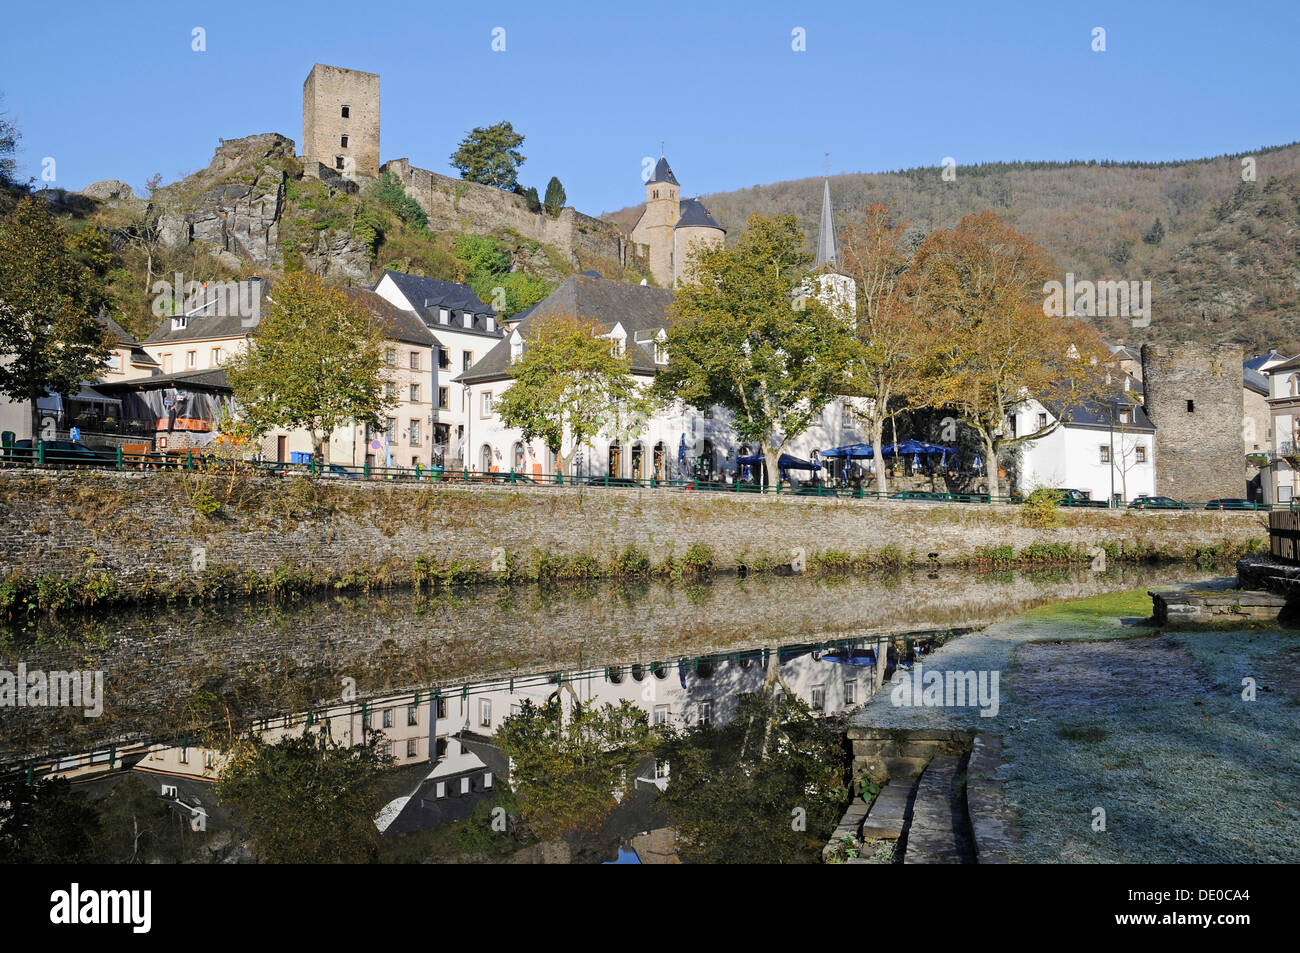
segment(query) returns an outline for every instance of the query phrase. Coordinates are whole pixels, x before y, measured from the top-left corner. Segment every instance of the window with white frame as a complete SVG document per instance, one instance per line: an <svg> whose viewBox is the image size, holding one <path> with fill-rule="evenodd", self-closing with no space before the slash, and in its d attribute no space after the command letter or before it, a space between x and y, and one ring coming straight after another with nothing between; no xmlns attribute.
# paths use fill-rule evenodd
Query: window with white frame
<svg viewBox="0 0 1300 953"><path fill-rule="evenodd" d="M411 370L420 370L421 363L420 359L420 355L418 351L412 350L409 356L409 366Z"/></svg>
<svg viewBox="0 0 1300 953"><path fill-rule="evenodd" d="M197 367L197 352L193 350L186 352L186 367L191 369Z"/></svg>
<svg viewBox="0 0 1300 953"><path fill-rule="evenodd" d="M409 440L411 446L421 446L421 432L419 419L409 419Z"/></svg>
<svg viewBox="0 0 1300 953"><path fill-rule="evenodd" d="M413 383L409 385L409 399L411 403L418 403L420 400L420 385L417 383Z"/></svg>
<svg viewBox="0 0 1300 953"><path fill-rule="evenodd" d="M846 680L844 688L844 700L846 705L852 705L856 704L857 684L855 680Z"/></svg>
<svg viewBox="0 0 1300 953"><path fill-rule="evenodd" d="M703 725L712 725L713 703L711 700L705 700L700 702L699 709L699 722Z"/></svg>
<svg viewBox="0 0 1300 953"><path fill-rule="evenodd" d="M481 406L481 417L486 418L491 417L493 410L493 395L491 391L486 391L482 393Z"/></svg>
<svg viewBox="0 0 1300 953"><path fill-rule="evenodd" d="M814 686L811 692L811 707L816 711L825 711L825 686Z"/></svg>
<svg viewBox="0 0 1300 953"><path fill-rule="evenodd" d="M1102 445L1099 447L1100 455L1100 464L1109 464L1111 461L1111 456L1110 447L1107 445Z"/></svg>
<svg viewBox="0 0 1300 953"><path fill-rule="evenodd" d="M1140 444L1135 447L1135 463L1142 464L1147 463L1147 451L1145 445Z"/></svg>
<svg viewBox="0 0 1300 953"><path fill-rule="evenodd" d="M480 716L479 718L481 727L490 727L492 718L491 711L491 703L490 699L484 698L480 700Z"/></svg>

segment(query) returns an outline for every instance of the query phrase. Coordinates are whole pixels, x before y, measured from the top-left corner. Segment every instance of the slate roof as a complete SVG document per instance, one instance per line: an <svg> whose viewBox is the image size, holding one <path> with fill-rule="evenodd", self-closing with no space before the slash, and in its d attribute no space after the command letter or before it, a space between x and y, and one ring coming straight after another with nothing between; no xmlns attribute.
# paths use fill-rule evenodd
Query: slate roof
<svg viewBox="0 0 1300 953"><path fill-rule="evenodd" d="M137 378L131 380L95 383L95 388L105 393L141 389L150 389L180 385L229 392L231 388L225 370L220 367L204 370L195 370Z"/></svg>
<svg viewBox="0 0 1300 953"><path fill-rule="evenodd" d="M423 320L415 313L398 307L372 290L356 288L347 288L346 293L352 301L370 310L386 338L406 343L428 346L436 346L438 342Z"/></svg>
<svg viewBox="0 0 1300 953"><path fill-rule="evenodd" d="M1267 397L1269 393L1268 378L1266 373L1252 368L1247 365L1243 365L1243 387Z"/></svg>
<svg viewBox="0 0 1300 953"><path fill-rule="evenodd" d="M829 187L829 181L827 178L824 182L824 194L819 228L817 249L814 264L816 268L827 264L835 268L838 264L838 247L834 224L833 209Z"/></svg>
<svg viewBox="0 0 1300 953"><path fill-rule="evenodd" d="M426 328L486 336L496 339L502 338L504 320L489 306L483 303L467 285L386 270L385 275L391 279L413 308ZM441 323L441 309L449 310L449 323ZM465 313L471 315L471 325L467 328L463 322Z"/></svg>
<svg viewBox="0 0 1300 953"><path fill-rule="evenodd" d="M238 294L235 302L227 302L225 307L220 307L221 296L211 287L185 300L183 306L186 322L184 327L177 328L172 316L165 317L144 343L153 344L224 338L243 337L251 333L255 326L244 322L253 318L252 309L242 307L247 294ZM267 313L269 290L269 282L261 279L251 279L259 285L258 294L262 314ZM228 313L215 314L220 310Z"/></svg>
<svg viewBox="0 0 1300 953"><path fill-rule="evenodd" d="M1279 361L1284 363L1292 360L1274 349L1270 349L1268 352L1251 358L1245 361L1243 366L1248 369L1258 371L1262 370L1263 365L1271 361Z"/></svg>
<svg viewBox="0 0 1300 953"><path fill-rule="evenodd" d="M545 299L526 312L516 329L526 337L535 323L542 317L564 314L593 320L607 331L620 323L627 336L626 351L634 373L656 374L651 338L659 329L668 327L667 309L673 300L673 291L644 285L634 285L603 278L575 275L565 280ZM509 378L510 341L503 339L467 371L454 380L467 384Z"/></svg>
<svg viewBox="0 0 1300 953"><path fill-rule="evenodd" d="M724 232L726 231L707 209L699 199L682 199L680 205L682 213L675 227L707 227L716 228Z"/></svg>
<svg viewBox="0 0 1300 953"><path fill-rule="evenodd" d="M667 182L675 185L679 185L665 157L662 154L655 167L654 172L648 182Z"/></svg>
<svg viewBox="0 0 1300 953"><path fill-rule="evenodd" d="M383 274L390 279L418 311L427 304L452 309L477 313L491 311L467 285L387 270Z"/></svg>
<svg viewBox="0 0 1300 953"><path fill-rule="evenodd" d="M1111 425L1110 406L1107 402L1087 400L1075 406L1071 411L1063 425L1091 429L1109 430ZM1116 389L1113 393L1114 397L1119 400L1122 406L1132 411L1132 420L1127 424L1120 424L1117 417L1115 423L1117 430L1122 428L1126 432L1155 432L1155 427L1146 414L1142 404L1125 395L1122 391ZM1060 409L1044 402L1045 407L1060 420L1061 416Z"/></svg>
<svg viewBox="0 0 1300 953"><path fill-rule="evenodd" d="M132 364L144 366L158 367L159 363L143 349L140 343L113 319L105 314L99 314L97 320L106 327L116 337L116 346L130 349L130 360Z"/></svg>

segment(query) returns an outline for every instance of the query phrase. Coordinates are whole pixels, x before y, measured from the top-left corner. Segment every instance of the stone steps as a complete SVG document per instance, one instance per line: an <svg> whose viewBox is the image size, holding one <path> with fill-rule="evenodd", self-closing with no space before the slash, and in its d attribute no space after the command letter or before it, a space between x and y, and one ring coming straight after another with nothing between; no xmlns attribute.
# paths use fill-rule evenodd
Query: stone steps
<svg viewBox="0 0 1300 953"><path fill-rule="evenodd" d="M909 864L932 863L974 863L976 858L966 800L966 781L967 759L964 755L936 754L919 778L905 835L903 862Z"/></svg>
<svg viewBox="0 0 1300 953"><path fill-rule="evenodd" d="M861 835L864 840L898 840L905 829L916 786L916 776L901 777L896 775L893 781L885 782L860 827Z"/></svg>

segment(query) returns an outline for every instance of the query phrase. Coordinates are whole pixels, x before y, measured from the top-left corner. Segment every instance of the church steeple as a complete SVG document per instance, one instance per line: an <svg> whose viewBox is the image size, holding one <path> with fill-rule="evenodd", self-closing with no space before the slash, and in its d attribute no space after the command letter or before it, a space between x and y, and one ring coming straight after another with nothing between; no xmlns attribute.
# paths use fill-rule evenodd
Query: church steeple
<svg viewBox="0 0 1300 953"><path fill-rule="evenodd" d="M833 269L838 267L838 246L835 231L832 203L829 188L829 179L824 179L824 191L815 262L815 267L828 265Z"/></svg>

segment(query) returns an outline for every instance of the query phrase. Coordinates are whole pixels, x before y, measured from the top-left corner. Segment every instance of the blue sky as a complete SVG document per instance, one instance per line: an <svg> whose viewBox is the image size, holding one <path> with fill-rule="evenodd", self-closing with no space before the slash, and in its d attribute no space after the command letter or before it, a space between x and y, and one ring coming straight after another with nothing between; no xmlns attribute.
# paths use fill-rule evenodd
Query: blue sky
<svg viewBox="0 0 1300 953"><path fill-rule="evenodd" d="M1239 152L1300 139L1295 43L1300 37L1300 2L1264 0L1243 7L1219 2L1039 2L765 3L382 3L61 3L20 21L11 16L0 38L0 107L21 129L20 174L39 177L44 156L56 159L56 185L75 190L101 178L121 178L139 189L154 171L169 181L207 165L219 139L277 130L301 143L301 84L314 61L377 72L382 76L382 159L409 157L415 165L450 173L447 158L468 129L507 118L526 136L521 181L543 188L552 174L564 181L570 204L594 214L642 201L641 160L664 148L687 195L820 174L826 152L834 172L885 170L938 163L1073 158L1164 160ZM192 28L206 30L206 52L191 50ZM490 49L494 27L505 27L506 51ZM1106 30L1106 52L1092 51L1092 30ZM791 49L794 29L804 30L806 50Z"/></svg>

